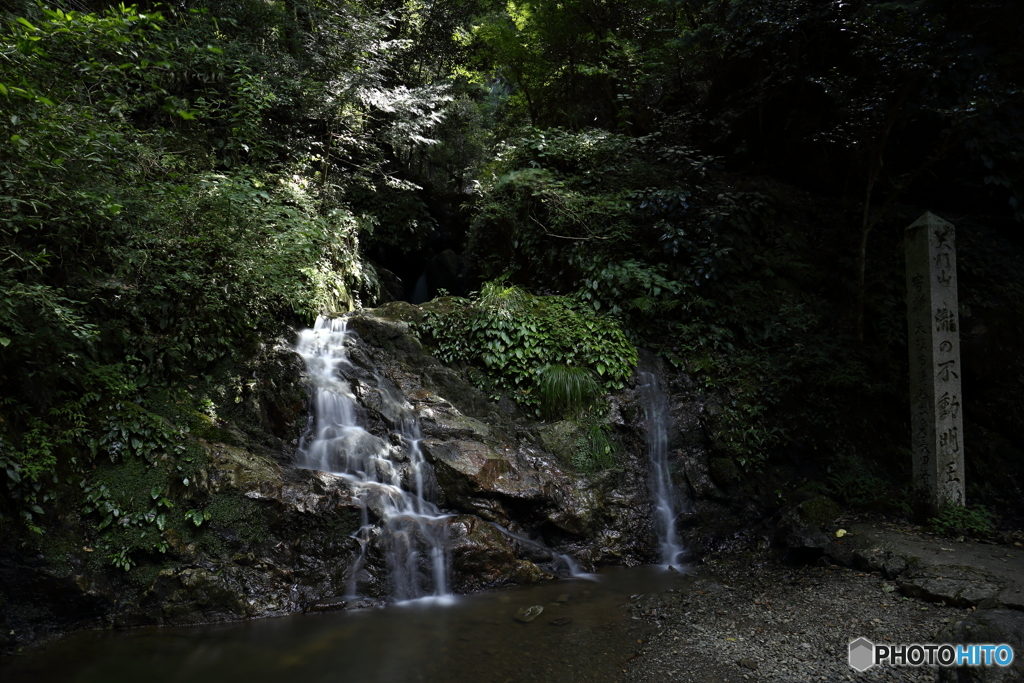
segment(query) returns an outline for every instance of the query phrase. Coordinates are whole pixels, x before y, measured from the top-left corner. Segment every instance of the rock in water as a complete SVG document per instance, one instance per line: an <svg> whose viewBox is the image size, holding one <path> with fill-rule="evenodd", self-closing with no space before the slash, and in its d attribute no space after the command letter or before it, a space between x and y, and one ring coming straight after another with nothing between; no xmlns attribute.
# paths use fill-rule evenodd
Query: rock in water
<svg viewBox="0 0 1024 683"><path fill-rule="evenodd" d="M523 623L529 623L536 619L544 610L543 606L537 605L523 608L516 612L514 619Z"/></svg>
<svg viewBox="0 0 1024 683"><path fill-rule="evenodd" d="M558 617L547 622L552 625L561 626L570 624L573 620L569 617Z"/></svg>

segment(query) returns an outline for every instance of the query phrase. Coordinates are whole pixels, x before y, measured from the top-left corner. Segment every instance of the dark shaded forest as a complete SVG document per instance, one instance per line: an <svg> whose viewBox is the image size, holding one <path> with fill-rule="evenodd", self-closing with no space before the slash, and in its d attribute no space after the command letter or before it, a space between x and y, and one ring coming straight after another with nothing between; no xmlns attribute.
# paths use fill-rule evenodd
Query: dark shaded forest
<svg viewBox="0 0 1024 683"><path fill-rule="evenodd" d="M903 230L926 210L957 225L969 509L951 512L939 525L983 535L1019 522L1024 476L1024 41L1024 7L1009 1L585 0L498 2L491 0L187 0L126 6L96 0L8 3L0 15L0 469L0 536L33 547L71 515L87 522L98 568L128 569L167 548L166 530L204 524L217 510L190 506L185 493L200 456L193 437L226 439L230 422L274 423L259 413L255 374L275 344L317 317L398 300L451 299L418 331L443 360L465 364L480 389L541 418L553 413L542 369L556 363L581 400L623 386L641 349L686 372L710 400L713 441L740 478L769 481L780 505L810 492L826 493L848 507L908 515L910 452ZM119 493L117 473L141 467L145 501ZM580 469L609 467L608 449L596 448ZM781 483L764 474L779 465L792 475ZM595 445L607 427L587 416Z"/></svg>

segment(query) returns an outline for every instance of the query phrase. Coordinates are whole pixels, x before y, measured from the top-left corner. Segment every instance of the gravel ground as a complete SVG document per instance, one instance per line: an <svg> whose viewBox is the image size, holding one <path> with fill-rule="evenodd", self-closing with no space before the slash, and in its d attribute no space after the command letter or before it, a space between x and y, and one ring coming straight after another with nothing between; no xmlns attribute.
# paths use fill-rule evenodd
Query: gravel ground
<svg viewBox="0 0 1024 683"><path fill-rule="evenodd" d="M848 643L862 636L876 643L931 643L942 628L971 611L903 597L891 582L878 575L837 567L782 567L765 552L720 556L701 567L692 590L635 596L630 600L631 617L648 628L633 659L625 666L623 680L633 682L742 683L746 681L936 681L938 673L934 667L874 667L860 674L848 666Z"/></svg>

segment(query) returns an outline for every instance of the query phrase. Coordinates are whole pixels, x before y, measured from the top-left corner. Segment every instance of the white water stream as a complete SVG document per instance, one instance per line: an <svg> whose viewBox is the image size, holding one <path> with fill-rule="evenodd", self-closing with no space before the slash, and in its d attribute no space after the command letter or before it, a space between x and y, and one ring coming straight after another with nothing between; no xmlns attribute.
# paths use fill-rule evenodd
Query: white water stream
<svg viewBox="0 0 1024 683"><path fill-rule="evenodd" d="M311 424L300 445L300 466L341 476L348 481L362 508L362 523L354 536L362 548L351 570L350 595L355 595L357 581L365 567L370 547L380 548L386 563L388 592L394 600L448 597L447 516L429 498L426 482L432 475L420 448L421 436L417 417L404 397L381 380L368 390L379 392L391 431L388 442L359 425L357 404L350 376L358 375L349 358L348 346L353 343L345 318L319 317L312 329L301 331L296 349L304 359L312 385L313 399ZM677 537L676 521L682 506L668 470L668 402L655 374L641 371L641 399L646 416L651 495L655 505L655 520L662 566L677 565L683 552ZM588 578L569 556L552 553L568 567L570 575ZM522 542L538 543L498 529Z"/></svg>
<svg viewBox="0 0 1024 683"><path fill-rule="evenodd" d="M641 386L641 401L644 408L646 420L646 435L650 468L649 487L655 507L655 527L658 535L662 566L677 566L684 551L678 541L677 520L682 511L681 498L672 482L668 462L668 436L667 423L669 416L668 397L660 387L656 373L640 372Z"/></svg>
<svg viewBox="0 0 1024 683"><path fill-rule="evenodd" d="M398 600L448 596L448 559L446 545L446 517L427 497L424 484L428 466L420 448L421 437L417 419L410 406L381 385L381 398L388 403L395 422L390 426L398 436L391 445L358 425L356 404L350 383L341 371L351 366L346 345L351 342L344 318L327 318L320 316L313 327L300 333L296 350L304 359L313 387L313 423L300 445L301 466L342 476L349 482L362 507L362 525L355 535L362 549L351 573L350 593L355 594L356 578L365 563L368 547L376 541L382 545L386 562L390 596Z"/></svg>
<svg viewBox="0 0 1024 683"><path fill-rule="evenodd" d="M420 681L427 683L467 683L485 680L513 680L523 683L584 680L614 680L635 655L630 622L622 605L634 594L688 589L692 578L683 573L652 571L649 567L605 569L598 575L584 574L570 556L552 552L578 577L591 582L549 583L467 596L449 606L448 600L415 600L396 610L364 610L205 626L79 632L19 657L0 658L0 680L18 683L53 681L83 683L145 680L150 683L200 683L240 679L253 683L287 680L335 681L341 671L347 679L377 683ZM429 499L431 473L419 447L420 433L413 409L383 381L368 389L380 392L390 418L389 443L360 426L352 383L344 376L357 376L346 347L353 342L344 319L320 319L313 329L301 332L297 348L306 363L313 386L314 420L300 447L305 467L344 476L363 505L363 524L355 535L363 549L352 575L358 573L372 543L385 549L391 594L401 600L447 595L446 518ZM641 397L646 417L651 489L663 565L678 564L682 550L677 540L676 518L683 508L668 471L668 399L653 373L641 373ZM513 618L522 607L544 604L545 617L525 625ZM495 525L501 532L523 544L540 548L544 545Z"/></svg>

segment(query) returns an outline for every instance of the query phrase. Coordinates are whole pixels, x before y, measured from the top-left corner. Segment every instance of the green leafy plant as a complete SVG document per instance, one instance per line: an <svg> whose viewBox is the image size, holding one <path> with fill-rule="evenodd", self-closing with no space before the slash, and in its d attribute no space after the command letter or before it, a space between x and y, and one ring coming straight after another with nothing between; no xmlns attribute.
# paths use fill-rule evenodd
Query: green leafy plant
<svg viewBox="0 0 1024 683"><path fill-rule="evenodd" d="M854 506L868 506L880 500L888 500L901 499L901 496L894 494L892 485L885 479L876 475L873 467L860 457L842 457L833 465L828 467L828 476L824 491L843 504ZM905 510L910 511L904 501Z"/></svg>
<svg viewBox="0 0 1024 683"><path fill-rule="evenodd" d="M499 287L491 283L477 297L469 299L447 298L430 307L424 320L414 328L425 340L436 346L438 357L447 362L470 363L477 372L471 373L480 387L496 398L503 392L538 416L582 409L602 391L620 389L636 367L637 351L613 320L604 318L564 297L534 296L516 287Z"/></svg>
<svg viewBox="0 0 1024 683"><path fill-rule="evenodd" d="M168 545L162 533L170 527L169 515L175 507L161 484L153 485L148 493L151 502L148 507L137 499L133 485L127 491L123 490L125 478L121 477L108 481L83 479L80 484L84 499L80 513L87 519L98 519L94 530L98 534L97 545L112 551L107 556L111 564L128 572L136 562L132 555L135 551L167 553ZM139 485L156 478L161 480L163 473L148 468L141 480L135 479L132 484Z"/></svg>
<svg viewBox="0 0 1024 683"><path fill-rule="evenodd" d="M990 537L995 531L995 524L992 513L983 505L962 506L950 504L946 504L941 508L937 517L928 519L928 522L935 530L944 535L951 536L959 535L965 532L970 535L978 537Z"/></svg>
<svg viewBox="0 0 1024 683"><path fill-rule="evenodd" d="M120 402L115 404L106 416L104 423L100 428L100 436L89 443L94 454L103 451L115 462L122 457L129 456L140 457L152 463L157 455L170 449L183 436L183 432L175 428L161 417L131 402Z"/></svg>
<svg viewBox="0 0 1024 683"><path fill-rule="evenodd" d="M571 463L578 472L590 473L609 468L615 466L615 446L610 437L610 426L599 416L593 412L582 417L578 423L581 428L581 433L575 443L571 457Z"/></svg>
<svg viewBox="0 0 1024 683"><path fill-rule="evenodd" d="M436 88L385 87L384 57L364 47L383 38L384 21L350 3L328 1L308 44L281 45L282 36L299 36L293 15L264 3L246 0L229 8L147 11L121 5L93 13L55 9L35 1L19 3L27 14L0 13L0 134L5 152L0 157L0 462L6 474L0 481L0 517L13 517L35 529L59 489L104 456L123 462L171 457L181 442L181 426L153 413L143 404L146 387L188 383L222 361L254 355L265 339L319 313L351 310L377 287L373 269L360 261L358 236L375 222L354 213L330 171L337 162L367 183L387 186L389 177L369 158L428 131L447 96ZM284 101L307 112L328 135L286 141L274 123ZM352 55L360 55L359 80L338 91L332 77L313 74L301 50L316 51L317 73L341 73ZM387 119L331 136L333 122L353 123L353 110L388 110ZM300 102L320 87L331 87L332 108L314 94L315 113ZM352 166L340 145L363 157ZM390 194L412 196L408 183Z"/></svg>
<svg viewBox="0 0 1024 683"><path fill-rule="evenodd" d="M185 512L185 519L190 521L197 527L202 525L206 521L212 518L212 514L209 510L201 509L193 509Z"/></svg>

